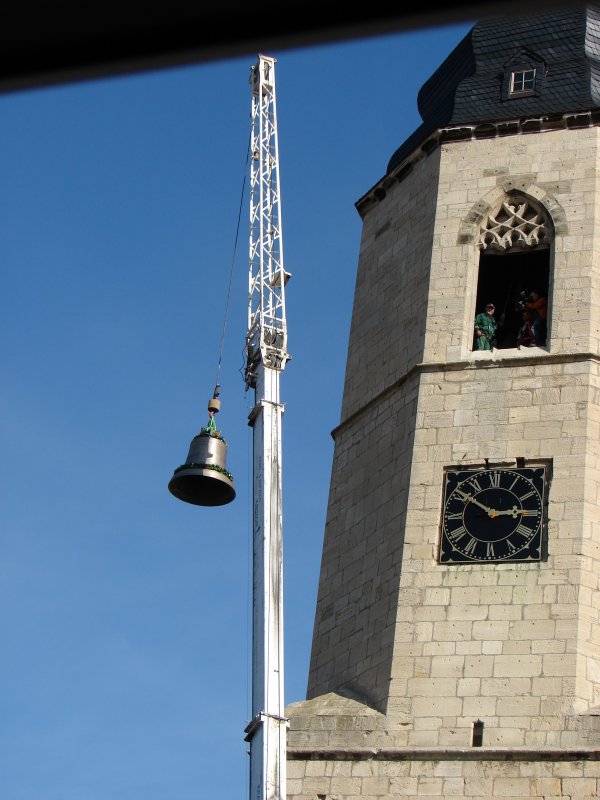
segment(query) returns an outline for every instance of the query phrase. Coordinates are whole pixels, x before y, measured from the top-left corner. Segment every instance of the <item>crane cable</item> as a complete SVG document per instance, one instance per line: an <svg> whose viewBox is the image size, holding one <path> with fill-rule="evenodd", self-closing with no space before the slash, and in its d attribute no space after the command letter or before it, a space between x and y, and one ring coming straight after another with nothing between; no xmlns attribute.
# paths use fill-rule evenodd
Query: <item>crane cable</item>
<svg viewBox="0 0 600 800"><path fill-rule="evenodd" d="M224 317L217 367L215 384L214 397L218 397L220 385L219 383L225 336L227 325L231 292L233 274L239 236L242 210L248 167L250 148L250 142L249 140L247 150L246 161L242 186L235 237L227 290Z"/></svg>

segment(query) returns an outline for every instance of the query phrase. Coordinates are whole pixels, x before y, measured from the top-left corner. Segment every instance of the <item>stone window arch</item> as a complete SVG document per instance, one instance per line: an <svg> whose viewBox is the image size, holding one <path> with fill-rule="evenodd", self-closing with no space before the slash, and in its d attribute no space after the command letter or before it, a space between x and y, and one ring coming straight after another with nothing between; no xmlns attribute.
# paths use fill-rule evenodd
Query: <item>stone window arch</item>
<svg viewBox="0 0 600 800"><path fill-rule="evenodd" d="M497 349L534 346L547 347L547 323L549 312L550 267L553 239L552 220L544 207L532 198L517 192L511 192L504 195L499 203L480 220L478 247L480 251L476 306L476 315L486 313L486 307L490 302L495 305L494 318L497 324L497 330L491 346ZM481 336L474 335L473 349L488 349ZM527 336L529 328L528 323L532 325L531 338ZM476 326L475 333L482 329Z"/></svg>

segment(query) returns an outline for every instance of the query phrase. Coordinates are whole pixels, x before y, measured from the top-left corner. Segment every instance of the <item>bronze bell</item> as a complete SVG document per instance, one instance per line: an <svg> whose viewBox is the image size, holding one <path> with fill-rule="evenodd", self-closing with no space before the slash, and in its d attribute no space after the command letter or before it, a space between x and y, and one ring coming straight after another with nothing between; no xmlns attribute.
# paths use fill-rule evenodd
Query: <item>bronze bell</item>
<svg viewBox="0 0 600 800"><path fill-rule="evenodd" d="M220 402L215 395L208 403L209 423L192 440L186 462L175 470L168 486L169 491L180 500L196 505L207 506L215 506L227 504L235 498L235 491L233 485L233 476L226 469L227 444L215 426L214 416L220 409Z"/></svg>

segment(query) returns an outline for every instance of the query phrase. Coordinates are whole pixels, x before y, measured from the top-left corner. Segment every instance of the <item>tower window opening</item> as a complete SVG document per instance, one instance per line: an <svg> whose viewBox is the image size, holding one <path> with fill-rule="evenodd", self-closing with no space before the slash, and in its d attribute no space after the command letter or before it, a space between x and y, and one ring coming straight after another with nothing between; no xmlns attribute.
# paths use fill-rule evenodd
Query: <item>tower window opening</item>
<svg viewBox="0 0 600 800"><path fill-rule="evenodd" d="M497 349L506 349L521 346L546 346L547 332L547 305L549 278L549 248L527 252L510 253L503 256L495 253L482 253L480 258L476 308L476 314L484 313L487 304L492 302L495 306L494 316L497 327L493 347ZM528 321L531 325L530 340L526 339ZM540 302L547 304L540 316ZM473 349L483 349L474 340ZM538 332L537 341L534 335Z"/></svg>
<svg viewBox="0 0 600 800"><path fill-rule="evenodd" d="M543 213L525 199L515 197L503 203L498 212L489 216L480 236L480 256L476 303L476 318L473 343L473 350L504 349L527 346L546 347L550 275L550 227ZM486 314L492 315L494 322L490 324ZM486 331L487 341L481 333L482 328Z"/></svg>

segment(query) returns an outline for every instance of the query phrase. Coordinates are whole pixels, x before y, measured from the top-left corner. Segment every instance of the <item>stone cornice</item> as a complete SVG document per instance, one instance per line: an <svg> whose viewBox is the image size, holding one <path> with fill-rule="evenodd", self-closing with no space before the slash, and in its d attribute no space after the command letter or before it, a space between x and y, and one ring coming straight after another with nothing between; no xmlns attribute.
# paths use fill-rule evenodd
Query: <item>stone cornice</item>
<svg viewBox="0 0 600 800"><path fill-rule="evenodd" d="M413 170L416 163L437 149L440 144L460 141L499 138L521 134L539 133L547 131L594 127L600 124L600 109L595 108L583 112L559 114L499 121L485 121L475 124L451 126L437 129L431 133L396 167L379 180L372 188L354 204L362 218L374 206L383 200L392 186L403 181Z"/></svg>
<svg viewBox="0 0 600 800"><path fill-rule="evenodd" d="M407 382L418 377L422 374L469 370L507 368L518 366L544 366L553 364L576 363L591 361L600 365L600 354L590 352L553 354L545 352L541 355L509 356L505 357L496 355L497 351L493 351L493 355L489 357L470 360L461 360L450 362L422 362L415 365L395 381L372 398L361 407L350 415L331 431L331 436L335 439L340 432L352 424L365 413L369 411Z"/></svg>

